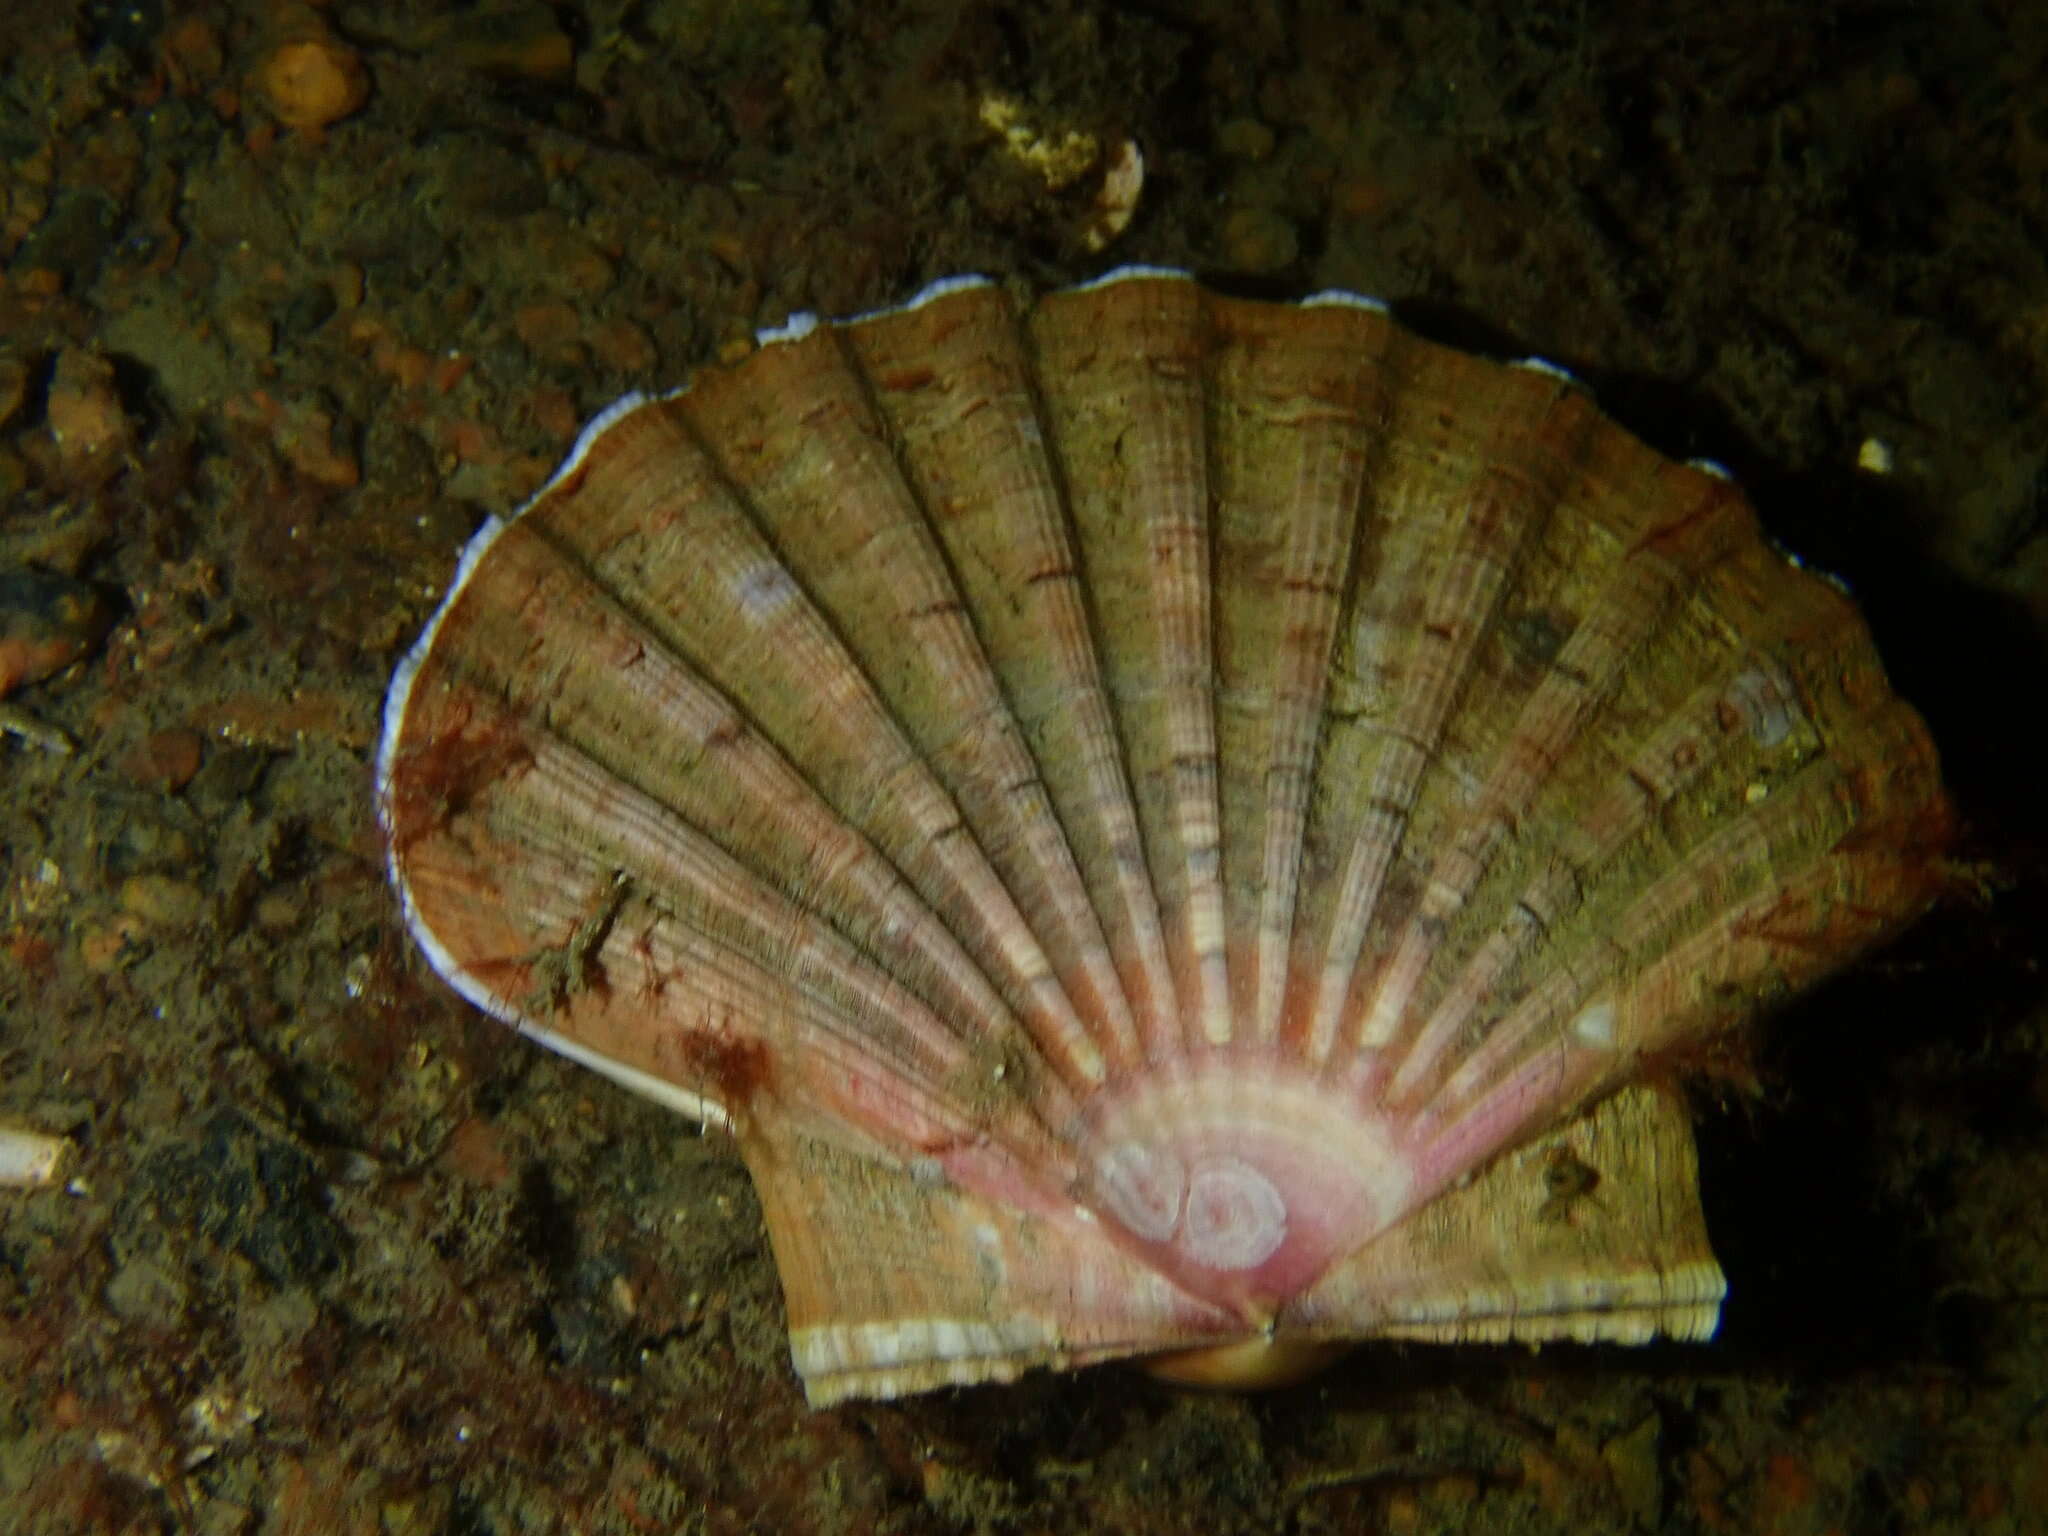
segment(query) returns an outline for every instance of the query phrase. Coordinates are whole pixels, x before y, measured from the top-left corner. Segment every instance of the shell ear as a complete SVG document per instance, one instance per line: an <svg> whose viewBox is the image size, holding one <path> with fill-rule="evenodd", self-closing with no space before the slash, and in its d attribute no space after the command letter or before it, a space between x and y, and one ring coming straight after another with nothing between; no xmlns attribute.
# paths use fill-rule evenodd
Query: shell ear
<svg viewBox="0 0 2048 1536"><path fill-rule="evenodd" d="M1015 1204L913 1163L757 1119L741 1137L742 1151L759 1194L785 1297L792 1357L814 1408L860 1397L893 1398L945 1386L1010 1381L1035 1367L1068 1368L1113 1360L1175 1344L1193 1347L1241 1332L1241 1325L1222 1310L1178 1291L1160 1275L1116 1247L1087 1212L1069 1202Z"/></svg>
<svg viewBox="0 0 2048 1536"><path fill-rule="evenodd" d="M1284 1386L1312 1372L1366 1335L1436 1342L1644 1342L1658 1335L1693 1341L1713 1335L1726 1285L1710 1249L1696 1187L1696 1155L1683 1104L1670 1091L1638 1085L1614 1095L1590 1114L1490 1164L1476 1179L1434 1202L1431 1221L1402 1223L1350 1256L1264 1328L1179 1291L1118 1247L1078 1206L1023 1208L883 1157L770 1126L741 1135L785 1288L792 1356L812 1405L1014 1379L1032 1367L1067 1368L1142 1355L1146 1369L1176 1383L1238 1389Z"/></svg>
<svg viewBox="0 0 2048 1536"><path fill-rule="evenodd" d="M1641 1344L1661 1336L1690 1342L1708 1339L1716 1330L1727 1284L1710 1247L1697 1186L1697 1156L1685 1105L1674 1090L1639 1083L1610 1096L1590 1112L1488 1164L1478 1177L1432 1202L1429 1221L1400 1223L1340 1263L1289 1309L1290 1326L1307 1335L1372 1335L1429 1342L1603 1342Z"/></svg>

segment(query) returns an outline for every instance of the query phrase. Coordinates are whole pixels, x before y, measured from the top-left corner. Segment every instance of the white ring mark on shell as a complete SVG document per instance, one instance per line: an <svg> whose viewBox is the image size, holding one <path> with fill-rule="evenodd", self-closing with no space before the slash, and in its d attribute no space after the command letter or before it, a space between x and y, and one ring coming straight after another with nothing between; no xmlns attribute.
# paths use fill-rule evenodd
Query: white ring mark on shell
<svg viewBox="0 0 2048 1536"><path fill-rule="evenodd" d="M1230 1271L1252 1269L1271 1257L1285 1241L1288 1226L1286 1204L1278 1189L1257 1169L1237 1157L1217 1156L1198 1163L1189 1181L1180 1249L1204 1267Z"/></svg>
<svg viewBox="0 0 2048 1536"><path fill-rule="evenodd" d="M798 590L793 580L783 567L773 562L762 562L745 569L733 581L734 595L746 617L754 623L762 623L784 610L796 597Z"/></svg>
<svg viewBox="0 0 2048 1536"><path fill-rule="evenodd" d="M1179 1158L1169 1149L1137 1142L1122 1142L1107 1149L1097 1161L1096 1173L1107 1207L1126 1228L1143 1239L1160 1242L1168 1240L1179 1225L1188 1176Z"/></svg>
<svg viewBox="0 0 2048 1536"><path fill-rule="evenodd" d="M1773 670L1753 666L1739 674L1730 682L1726 696L1728 703L1739 712L1756 744L1766 749L1778 747L1791 736L1798 711L1787 685Z"/></svg>
<svg viewBox="0 0 2048 1536"><path fill-rule="evenodd" d="M1582 1044L1594 1049L1614 1050L1617 1037L1617 1013L1612 1001L1601 1001L1589 1005L1574 1018L1570 1027L1573 1037Z"/></svg>

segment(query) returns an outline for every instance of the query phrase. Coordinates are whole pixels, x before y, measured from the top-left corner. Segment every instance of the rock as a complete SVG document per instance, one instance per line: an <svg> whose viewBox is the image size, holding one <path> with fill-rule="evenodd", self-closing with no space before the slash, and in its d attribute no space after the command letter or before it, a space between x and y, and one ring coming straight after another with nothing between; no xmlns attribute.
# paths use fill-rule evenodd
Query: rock
<svg viewBox="0 0 2048 1536"><path fill-rule="evenodd" d="M117 387L113 365L103 355L79 348L68 348L58 355L47 402L47 425L65 473L83 483L97 484L113 472L133 445L134 432Z"/></svg>
<svg viewBox="0 0 2048 1536"><path fill-rule="evenodd" d="M29 376L28 366L23 359L12 355L0 355L0 427L4 427L16 414L26 399Z"/></svg>
<svg viewBox="0 0 2048 1536"><path fill-rule="evenodd" d="M120 890L120 903L124 911L148 924L151 929L187 930L198 927L208 915L209 902L204 891L192 882L162 875L136 875L124 881Z"/></svg>
<svg viewBox="0 0 2048 1536"><path fill-rule="evenodd" d="M1261 163L1271 158L1276 144L1276 134L1272 128L1255 118L1240 117L1229 120L1218 127L1215 136L1216 146L1221 153L1233 159L1254 163Z"/></svg>
<svg viewBox="0 0 2048 1536"><path fill-rule="evenodd" d="M1225 220L1222 232L1223 261L1232 270L1249 273L1271 273L1290 267L1299 257L1299 238L1293 224L1281 214L1265 208L1248 207L1235 210Z"/></svg>
<svg viewBox="0 0 2048 1536"><path fill-rule="evenodd" d="M139 787L165 793L174 793L184 788L199 771L203 755L203 741L197 732L186 729L169 729L155 732L128 750L120 760L120 771Z"/></svg>
<svg viewBox="0 0 2048 1536"><path fill-rule="evenodd" d="M355 50L332 33L318 17L309 11L296 14L285 25L287 35L264 56L255 71L255 83L274 115L288 126L314 133L357 112L366 102L371 88L368 72Z"/></svg>
<svg viewBox="0 0 2048 1536"><path fill-rule="evenodd" d="M28 567L0 568L0 699L26 684L47 678L92 652L106 634L112 622L112 608L98 590L81 581Z"/></svg>
<svg viewBox="0 0 2048 1536"><path fill-rule="evenodd" d="M64 192L13 257L12 269L17 272L43 271L61 275L73 285L86 285L94 279L115 240L122 221L117 203L103 192L94 187L80 187Z"/></svg>
<svg viewBox="0 0 2048 1536"><path fill-rule="evenodd" d="M1657 1529L1662 1511L1663 1497L1660 1463L1661 1421L1653 1412L1628 1431L1605 1442L1600 1451L1613 1479L1616 1489L1636 1526L1641 1529Z"/></svg>
<svg viewBox="0 0 2048 1536"><path fill-rule="evenodd" d="M555 82L567 79L575 68L574 44L560 26L552 9L538 0L513 0L509 3L466 8L423 29L421 42L467 70L504 79L527 79Z"/></svg>
<svg viewBox="0 0 2048 1536"><path fill-rule="evenodd" d="M152 1257L138 1257L120 1266L109 1281L104 1296L108 1309L125 1321L172 1329L182 1323L191 1293L185 1275Z"/></svg>

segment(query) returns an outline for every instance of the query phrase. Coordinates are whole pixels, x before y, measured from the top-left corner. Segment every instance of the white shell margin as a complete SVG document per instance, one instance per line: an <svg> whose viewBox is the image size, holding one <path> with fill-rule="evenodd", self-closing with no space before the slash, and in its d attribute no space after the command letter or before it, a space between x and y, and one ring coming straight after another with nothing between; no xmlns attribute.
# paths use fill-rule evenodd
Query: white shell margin
<svg viewBox="0 0 2048 1536"><path fill-rule="evenodd" d="M1510 366L1527 371L1548 376L1577 388L1584 389L1584 384L1572 371L1547 359L1535 355L1515 360Z"/></svg>
<svg viewBox="0 0 2048 1536"><path fill-rule="evenodd" d="M617 422L649 401L650 396L635 390L608 405L582 427L569 453L545 483L508 519L493 514L487 517L465 546L456 569L432 616L397 668L387 691L375 768L376 809L388 843L391 833L387 813L396 744L414 682L444 619L486 552L507 527L578 469L598 439ZM391 868L405 905L409 925L425 945L427 937L413 920L410 896L393 862Z"/></svg>
<svg viewBox="0 0 2048 1536"><path fill-rule="evenodd" d="M916 310L936 300L954 293L995 286L992 280L979 274L962 274L934 280L903 303L851 315L830 323L839 326L854 325ZM814 311L793 312L780 326L764 328L756 332L756 343L762 347L803 340L825 323Z"/></svg>
<svg viewBox="0 0 2048 1536"><path fill-rule="evenodd" d="M633 392L608 405L585 425L562 464L510 519L489 516L467 543L441 602L395 671L386 696L374 772L376 816L385 845L387 874L398 897L405 926L435 971L461 996L485 1013L552 1050L621 1084L626 1088L707 1124L729 1126L729 1116L715 1101L608 1058L540 1026L464 968L421 917L414 894L399 861L390 810L395 759L408 704L421 669L441 626L486 553L508 527L580 466L597 440L620 420L653 399L670 398Z"/></svg>
<svg viewBox="0 0 2048 1536"><path fill-rule="evenodd" d="M1328 307L1349 308L1382 315L1389 313L1389 306L1384 300L1346 290L1321 290L1300 302L1303 308Z"/></svg>

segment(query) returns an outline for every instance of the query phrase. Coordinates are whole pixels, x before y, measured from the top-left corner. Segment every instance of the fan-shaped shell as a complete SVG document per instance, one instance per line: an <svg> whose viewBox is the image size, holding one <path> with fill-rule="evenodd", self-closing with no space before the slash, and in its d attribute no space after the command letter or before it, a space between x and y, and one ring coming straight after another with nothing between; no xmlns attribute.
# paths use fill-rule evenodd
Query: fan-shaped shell
<svg viewBox="0 0 2048 1536"><path fill-rule="evenodd" d="M1853 955L1928 903L1947 822L1933 751L1842 594L1774 553L1723 475L1665 461L1611 423L1555 369L1488 363L1423 342L1347 295L1284 306L1219 298L1178 274L1130 270L1016 312L998 287L956 280L886 314L780 332L741 365L606 412L526 510L477 534L442 607L391 685L377 796L407 921L433 965L473 1002L568 1055L734 1133L759 1187L789 1306L793 1353L814 1402L1013 1375L1030 1365L1361 1339L1704 1336L1723 1288L1702 1231L1685 1117L1650 1072Z"/></svg>

